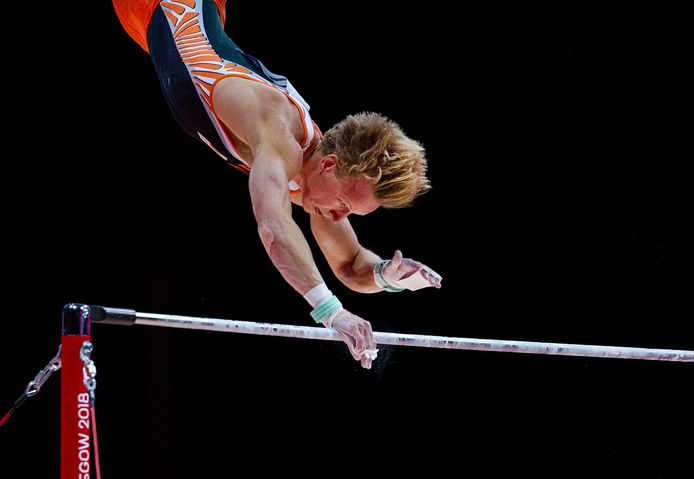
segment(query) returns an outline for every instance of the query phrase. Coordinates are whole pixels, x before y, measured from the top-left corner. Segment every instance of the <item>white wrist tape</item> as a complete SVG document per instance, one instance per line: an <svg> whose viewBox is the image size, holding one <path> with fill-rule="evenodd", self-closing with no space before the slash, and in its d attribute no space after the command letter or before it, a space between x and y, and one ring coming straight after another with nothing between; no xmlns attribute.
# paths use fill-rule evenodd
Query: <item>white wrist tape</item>
<svg viewBox="0 0 694 479"><path fill-rule="evenodd" d="M304 299L314 308L320 304L323 301L329 297L332 296L332 292L328 288L325 283L321 283L316 286L303 295Z"/></svg>

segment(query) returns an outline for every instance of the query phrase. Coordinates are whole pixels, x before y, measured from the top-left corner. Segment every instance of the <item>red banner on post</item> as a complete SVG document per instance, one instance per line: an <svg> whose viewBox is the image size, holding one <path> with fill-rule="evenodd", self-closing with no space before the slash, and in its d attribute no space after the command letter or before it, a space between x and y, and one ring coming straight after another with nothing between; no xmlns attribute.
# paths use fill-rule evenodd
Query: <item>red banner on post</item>
<svg viewBox="0 0 694 479"><path fill-rule="evenodd" d="M61 370L61 479L90 479L91 473L91 437L90 396L84 381L83 371L84 365L80 355L84 343L90 341L90 336L78 335L65 335L62 337Z"/></svg>

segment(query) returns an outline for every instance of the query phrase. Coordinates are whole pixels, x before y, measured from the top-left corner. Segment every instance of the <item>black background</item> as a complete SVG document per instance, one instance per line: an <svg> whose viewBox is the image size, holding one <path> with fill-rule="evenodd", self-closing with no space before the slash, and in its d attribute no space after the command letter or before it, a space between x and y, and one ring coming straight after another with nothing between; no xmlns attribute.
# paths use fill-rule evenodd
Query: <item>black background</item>
<svg viewBox="0 0 694 479"><path fill-rule="evenodd" d="M311 105L313 118L324 131L347 114L370 109L388 115L427 147L433 190L407 210L380 211L352 221L363 245L386 257L396 249L435 268L444 278L443 289L398 294L358 295L334 280L321 256L315 258L327 282L348 309L372 321L374 330L484 338L694 350L692 319L692 73L691 27L685 9L675 3L633 2L619 8L599 2L574 7L547 2L488 3L398 2L301 3L232 1L228 7L227 33L245 50L261 59L270 70L287 76ZM674 363L384 347L371 371L362 370L338 343L138 327L94 326L100 454L104 478L253 477L261 473L366 475L423 471L432 476L506 477L520 473L564 477L592 477L599 473L643 474L648 477L680 477L692 468L692 366ZM168 111L148 56L124 33L108 1L87 5L24 7L6 22L3 152L3 306L0 358L0 414L4 414L26 385L58 350L61 306L72 301L153 312L309 325L308 305L279 277L257 238L244 176L224 165L210 150L181 132ZM50 478L59 476L59 377L54 377L0 429L2 477ZM305 228L307 218L297 209L297 222Z"/></svg>

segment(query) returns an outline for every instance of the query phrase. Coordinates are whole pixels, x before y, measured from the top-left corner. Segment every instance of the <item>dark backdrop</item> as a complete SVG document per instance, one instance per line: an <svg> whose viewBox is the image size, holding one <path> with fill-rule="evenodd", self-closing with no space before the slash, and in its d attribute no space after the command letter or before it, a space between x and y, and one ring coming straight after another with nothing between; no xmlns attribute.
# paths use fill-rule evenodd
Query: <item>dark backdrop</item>
<svg viewBox="0 0 694 479"><path fill-rule="evenodd" d="M376 330L469 337L682 349L693 350L691 257L692 57L690 27L678 3L632 2L618 9L599 2L573 7L545 3L366 2L302 4L230 1L226 30L241 47L290 80L312 106L313 119L325 130L349 113L371 109L392 118L427 147L433 190L409 209L378 212L352 221L363 245L386 257L397 248L435 268L444 278L442 290L359 296L333 279L321 257L315 257L330 287L350 310L370 320ZM424 469L434 478L453 473L475 477L528 473L565 477L644 473L651 477L679 477L692 466L692 367L686 364L383 347L372 371L361 370L342 344L138 327L94 326L93 337L98 374L97 409L103 478L253 477L261 473L403 473ZM309 308L272 267L256 235L247 192L247 178L223 164L210 150L181 132L167 110L148 56L123 32L108 1L86 5L17 7L6 21L3 151L3 296L0 405L2 415L59 347L61 306L69 302L86 302L153 312L310 325ZM57 478L59 459L59 380L56 376L0 430L1 469L12 477ZM297 209L298 224L308 224Z"/></svg>

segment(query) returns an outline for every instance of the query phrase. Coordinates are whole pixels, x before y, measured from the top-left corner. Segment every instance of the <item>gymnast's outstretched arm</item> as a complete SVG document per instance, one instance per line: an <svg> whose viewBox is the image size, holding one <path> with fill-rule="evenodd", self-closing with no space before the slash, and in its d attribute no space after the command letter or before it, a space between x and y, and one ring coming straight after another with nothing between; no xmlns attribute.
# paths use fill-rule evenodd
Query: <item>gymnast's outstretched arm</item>
<svg viewBox="0 0 694 479"><path fill-rule="evenodd" d="M361 245L347 217L335 222L321 216L311 215L311 230L336 277L344 284L351 289L358 292L369 293L384 291L384 285L376 282L377 276L375 272L379 263L383 262L384 266L381 271L385 280L393 286L403 286L413 289L430 286L441 288L442 277L425 265L410 258L404 258L401 252L397 250L389 261L382 260L379 256Z"/></svg>
<svg viewBox="0 0 694 479"><path fill-rule="evenodd" d="M373 271L375 266L381 259L378 255L360 245L357 237L347 217L336 222L324 217L316 215L311 215L311 230L332 271L339 280L349 288L355 291L365 293L372 293L382 291L381 287L374 282Z"/></svg>

